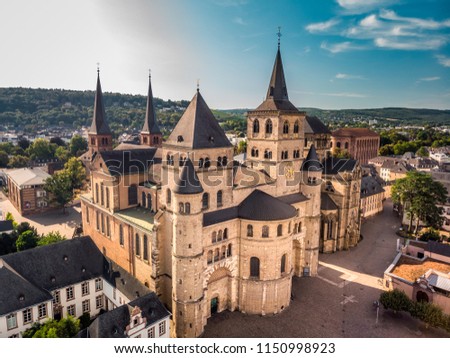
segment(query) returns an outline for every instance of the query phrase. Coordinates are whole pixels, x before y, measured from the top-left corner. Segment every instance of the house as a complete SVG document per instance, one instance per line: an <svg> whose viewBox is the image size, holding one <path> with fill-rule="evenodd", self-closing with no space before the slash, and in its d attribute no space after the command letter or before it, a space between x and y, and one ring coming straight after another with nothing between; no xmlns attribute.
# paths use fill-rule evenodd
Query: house
<svg viewBox="0 0 450 358"><path fill-rule="evenodd" d="M361 201L360 208L362 217L366 218L381 212L383 211L383 205L385 190L378 180L372 175L362 176L361 185Z"/></svg>
<svg viewBox="0 0 450 358"><path fill-rule="evenodd" d="M377 133L367 128L341 128L331 133L331 139L333 152L340 151L347 152L353 159L357 160L362 164L367 164L370 159L377 156L380 145L380 135Z"/></svg>

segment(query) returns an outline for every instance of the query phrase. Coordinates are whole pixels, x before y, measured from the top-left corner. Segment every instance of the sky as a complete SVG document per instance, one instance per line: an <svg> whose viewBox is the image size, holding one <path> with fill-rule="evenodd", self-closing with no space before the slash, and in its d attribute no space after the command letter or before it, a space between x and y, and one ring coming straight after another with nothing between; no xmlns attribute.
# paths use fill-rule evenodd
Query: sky
<svg viewBox="0 0 450 358"><path fill-rule="evenodd" d="M329 109L399 107L450 109L450 1L444 0L230 0L0 0L0 87L61 88L79 90L95 90L97 63L99 63L103 91L136 94L147 94L148 72L151 68L153 93L158 98L177 100L193 98L198 80L201 92L211 109L256 108L265 96L277 49L277 30L281 26L281 51L290 101L296 106Z"/></svg>

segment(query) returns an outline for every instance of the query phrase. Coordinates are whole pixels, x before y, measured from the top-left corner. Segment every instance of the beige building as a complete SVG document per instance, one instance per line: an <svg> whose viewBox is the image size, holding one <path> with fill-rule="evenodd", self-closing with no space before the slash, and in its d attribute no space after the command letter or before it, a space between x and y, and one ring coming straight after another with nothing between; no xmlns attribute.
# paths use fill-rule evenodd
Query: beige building
<svg viewBox="0 0 450 358"><path fill-rule="evenodd" d="M311 146L314 145L318 156L320 161L322 161L329 156L331 147L331 133L326 125L318 118L314 116L310 116L306 115L305 120L305 129L304 127L305 136L304 157L306 157Z"/></svg>
<svg viewBox="0 0 450 358"><path fill-rule="evenodd" d="M370 159L377 156L380 145L380 135L377 133L367 128L344 128L334 131L331 136L332 148L334 153L338 151L348 153L350 157L360 162L360 164L367 164Z"/></svg>
<svg viewBox="0 0 450 358"><path fill-rule="evenodd" d="M385 198L385 190L378 180L373 175L362 176L361 185L361 199L360 204L361 216L364 218L366 218L379 213L383 211L383 202Z"/></svg>
<svg viewBox="0 0 450 358"><path fill-rule="evenodd" d="M146 146L121 146L115 150L99 151L92 162L91 191L82 197L83 228L86 235L90 235L101 251L156 293L172 312L174 335L178 337L195 337L201 335L209 317L216 312L227 310L263 315L279 313L290 305L292 276L315 276L317 272L322 220L321 193L324 189L323 176L335 184L336 192L331 194L338 211L334 219L340 222L331 236L336 243L329 252L355 246L359 239L359 198L361 173L356 161L334 165L333 158L321 164L314 144L304 159L306 113L301 112L289 101L280 53L278 49L266 98L258 108L248 113L248 129L247 162L241 165L233 161L233 147L198 90L168 139L158 149ZM152 112L153 100L150 92L146 113Z"/></svg>
<svg viewBox="0 0 450 358"><path fill-rule="evenodd" d="M9 199L14 206L21 215L28 215L45 212L55 207L50 200L48 193L44 189L45 180L51 176L40 168L19 168L7 172L8 192Z"/></svg>

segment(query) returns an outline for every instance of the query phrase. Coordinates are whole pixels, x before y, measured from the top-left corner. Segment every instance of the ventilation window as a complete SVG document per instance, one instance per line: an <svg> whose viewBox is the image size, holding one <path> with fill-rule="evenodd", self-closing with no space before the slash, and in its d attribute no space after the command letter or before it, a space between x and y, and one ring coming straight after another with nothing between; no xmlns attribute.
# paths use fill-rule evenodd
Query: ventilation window
<svg viewBox="0 0 450 358"><path fill-rule="evenodd" d="M209 136L208 140L210 141L208 142L214 143L214 137L213 136Z"/></svg>
<svg viewBox="0 0 450 358"><path fill-rule="evenodd" d="M50 282L55 282L56 280L57 279L53 276L51 276L50 280L52 281Z"/></svg>
<svg viewBox="0 0 450 358"><path fill-rule="evenodd" d="M177 137L177 141L179 142L183 142L184 140L182 135L180 135Z"/></svg>
<svg viewBox="0 0 450 358"><path fill-rule="evenodd" d="M68 256L66 255L64 255L63 258L64 261L68 261Z"/></svg>
<svg viewBox="0 0 450 358"><path fill-rule="evenodd" d="M19 301L24 301L25 298L24 295L21 295L18 297Z"/></svg>

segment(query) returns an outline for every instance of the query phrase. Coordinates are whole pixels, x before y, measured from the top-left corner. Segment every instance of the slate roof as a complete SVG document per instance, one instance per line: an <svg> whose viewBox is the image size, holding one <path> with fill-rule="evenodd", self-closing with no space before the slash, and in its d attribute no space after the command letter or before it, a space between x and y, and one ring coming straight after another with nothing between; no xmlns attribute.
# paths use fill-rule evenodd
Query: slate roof
<svg viewBox="0 0 450 358"><path fill-rule="evenodd" d="M40 289L4 265L2 268L0 264L0 281L2 288L0 291L0 316L38 304L52 299L52 295L44 290Z"/></svg>
<svg viewBox="0 0 450 358"><path fill-rule="evenodd" d="M161 132L158 126L157 121L156 114L153 97L151 83L151 76L149 76L149 86L148 91L146 111L146 115L144 120L144 124L142 129L141 132L146 133L157 134L161 134Z"/></svg>
<svg viewBox="0 0 450 358"><path fill-rule="evenodd" d="M305 125L304 130L305 134L331 134L330 130L328 128L318 117L314 116L308 116L308 114L305 118Z"/></svg>
<svg viewBox="0 0 450 358"><path fill-rule="evenodd" d="M11 231L14 229L13 224L14 223L10 220L0 220L0 233L4 232Z"/></svg>
<svg viewBox="0 0 450 358"><path fill-rule="evenodd" d="M178 146L193 149L218 148L228 147L232 146L221 127L198 90L167 140L165 144Z"/></svg>
<svg viewBox="0 0 450 358"><path fill-rule="evenodd" d="M331 198L328 193L321 192L321 210L327 211L331 211L338 210L338 206L335 203Z"/></svg>
<svg viewBox="0 0 450 358"><path fill-rule="evenodd" d="M337 130L332 132L332 136L337 137L364 137L368 136L375 137L379 137L379 134L367 128L341 128Z"/></svg>
<svg viewBox="0 0 450 358"><path fill-rule="evenodd" d="M44 181L51 176L40 168L18 168L20 169L10 170L7 174L10 179L19 186L32 185L42 185L46 182Z"/></svg>
<svg viewBox="0 0 450 358"><path fill-rule="evenodd" d="M99 74L98 72L96 91L94 103L94 107L93 118L91 126L88 132L89 134L108 135L112 134L106 119L106 115L103 98Z"/></svg>
<svg viewBox="0 0 450 358"><path fill-rule="evenodd" d="M181 170L179 177L175 177L175 185L174 192L180 194L197 194L203 192L203 188L199 180L192 162L189 158L187 158Z"/></svg>
<svg viewBox="0 0 450 358"><path fill-rule="evenodd" d="M243 219L259 221L271 221L288 219L296 216L296 210L291 204L307 200L309 199L301 194L292 194L277 198L259 190L255 190L237 206L206 213L203 216L203 225L208 226L227 221L239 218Z"/></svg>
<svg viewBox="0 0 450 358"><path fill-rule="evenodd" d="M131 312L137 305L141 310L142 317L146 319L148 326L166 317L171 315L159 300L155 293L152 292L125 305L119 307L111 311L106 312L96 318L87 330L88 338L122 338L126 337L125 329L130 323Z"/></svg>
<svg viewBox="0 0 450 358"><path fill-rule="evenodd" d="M289 100L285 78L280 49L278 49L270 80L266 97L265 101L255 110L260 111L289 111L298 112L298 110Z"/></svg>
<svg viewBox="0 0 450 358"><path fill-rule="evenodd" d="M350 172L354 170L357 164L357 161L353 159L347 159L330 157L326 159L325 159L323 163L323 167L324 169L323 173L327 175L334 175L343 172Z"/></svg>
<svg viewBox="0 0 450 358"><path fill-rule="evenodd" d="M426 251L448 257L450 257L450 245L442 244L438 242L434 241L428 241L425 250Z"/></svg>
<svg viewBox="0 0 450 358"><path fill-rule="evenodd" d="M141 172L142 173L147 173L150 166L157 163L161 162L161 158L155 156L157 148L147 147L142 149L133 149L121 150L103 151L98 154L104 161L111 175L121 175Z"/></svg>
<svg viewBox="0 0 450 358"><path fill-rule="evenodd" d="M301 171L318 172L322 172L323 168L323 166L320 162L317 155L316 150L314 145L311 145L308 154L306 158L303 162L301 167Z"/></svg>
<svg viewBox="0 0 450 358"><path fill-rule="evenodd" d="M360 193L361 198L363 198L367 197L381 193L385 191L382 186L376 179L376 178L370 175L362 177L361 184L361 195Z"/></svg>

